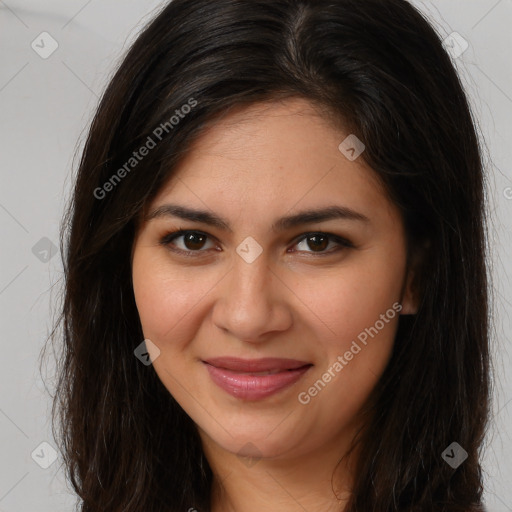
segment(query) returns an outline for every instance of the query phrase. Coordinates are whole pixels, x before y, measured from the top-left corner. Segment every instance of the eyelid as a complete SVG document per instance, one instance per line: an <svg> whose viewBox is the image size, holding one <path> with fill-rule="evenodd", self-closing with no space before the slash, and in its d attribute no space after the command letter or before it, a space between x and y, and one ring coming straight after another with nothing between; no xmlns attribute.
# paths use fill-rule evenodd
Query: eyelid
<svg viewBox="0 0 512 512"><path fill-rule="evenodd" d="M311 251L292 251L296 252L319 256L329 255L330 254L335 253L342 249L355 248L355 245L349 240L341 236L332 233L320 231L308 231L299 235L292 240L293 246L294 246L303 241L308 237L314 235L319 235L328 237L329 240L337 243L339 247L333 250L319 252ZM205 249L199 249L194 251L190 250L188 251L181 249L170 247L173 240L189 233L195 233L206 236L208 239L216 238L211 235L203 231L190 229L179 229L179 230L169 233L163 236L160 241L160 244L177 253L185 255L190 255L195 256L208 251Z"/></svg>

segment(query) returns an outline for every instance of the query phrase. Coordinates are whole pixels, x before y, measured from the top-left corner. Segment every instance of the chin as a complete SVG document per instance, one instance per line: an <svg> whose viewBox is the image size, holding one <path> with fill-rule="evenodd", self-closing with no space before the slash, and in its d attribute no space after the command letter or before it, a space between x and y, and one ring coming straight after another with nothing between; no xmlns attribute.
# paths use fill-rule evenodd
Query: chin
<svg viewBox="0 0 512 512"><path fill-rule="evenodd" d="M272 458L281 456L292 450L296 446L302 446L303 442L299 439L295 439L293 434L297 435L299 433L295 429L283 431L277 427L282 419L263 428L260 426L259 431L254 431L254 423L252 430L248 424L239 423L236 429L233 428L224 430L223 428L217 425L210 429L206 430L202 429L202 435L205 435L212 441L222 449L243 458L246 457L257 459L262 458Z"/></svg>

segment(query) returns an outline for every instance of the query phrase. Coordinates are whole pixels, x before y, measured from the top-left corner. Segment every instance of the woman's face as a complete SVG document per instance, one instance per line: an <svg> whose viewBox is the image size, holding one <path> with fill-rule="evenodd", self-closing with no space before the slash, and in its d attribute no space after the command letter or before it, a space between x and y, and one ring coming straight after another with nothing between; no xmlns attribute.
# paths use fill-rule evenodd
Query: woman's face
<svg viewBox="0 0 512 512"><path fill-rule="evenodd" d="M133 251L133 289L145 337L161 351L151 351L154 369L170 393L197 425L204 443L224 451L254 457L295 456L347 442L357 425L356 416L389 361L400 313L414 312L406 271L406 244L401 217L361 158L350 159L337 146L349 135L330 126L305 100L297 99L257 106L229 114L202 135L147 211L148 215L137 234ZM180 229L184 234L171 236Z"/></svg>

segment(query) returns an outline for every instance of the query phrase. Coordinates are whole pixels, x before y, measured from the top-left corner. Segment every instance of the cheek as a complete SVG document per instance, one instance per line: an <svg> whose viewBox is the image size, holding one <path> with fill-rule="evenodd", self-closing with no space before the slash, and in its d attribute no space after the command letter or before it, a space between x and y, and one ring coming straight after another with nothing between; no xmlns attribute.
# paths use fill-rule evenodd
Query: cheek
<svg viewBox="0 0 512 512"><path fill-rule="evenodd" d="M322 353L321 361L316 371L300 390L302 394L298 398L327 430L335 431L350 418L354 418L374 388L388 363L393 348L399 317L400 273L377 267L358 269L353 266L347 274L336 279L326 280L325 295L317 294L312 298L318 317L309 314L310 320L315 322L318 344L318 354ZM329 332L327 336L320 334Z"/></svg>
<svg viewBox="0 0 512 512"><path fill-rule="evenodd" d="M399 302L403 278L404 267L401 256L397 256L394 262L369 255L365 258L361 258L352 264L348 264L324 275L302 280L301 284L297 283L296 288L299 292L301 300L306 307L304 311L314 324L337 343L353 339L364 329L374 325L392 306L395 302ZM395 317L396 311L392 309L388 316Z"/></svg>
<svg viewBox="0 0 512 512"><path fill-rule="evenodd" d="M215 284L213 277L197 269L174 269L160 258L156 259L149 256L149 248L147 258L143 248L139 253L135 252L132 267L134 294L139 315L145 337L154 341L162 348L173 340L183 339L183 330L198 325L194 320L201 303Z"/></svg>

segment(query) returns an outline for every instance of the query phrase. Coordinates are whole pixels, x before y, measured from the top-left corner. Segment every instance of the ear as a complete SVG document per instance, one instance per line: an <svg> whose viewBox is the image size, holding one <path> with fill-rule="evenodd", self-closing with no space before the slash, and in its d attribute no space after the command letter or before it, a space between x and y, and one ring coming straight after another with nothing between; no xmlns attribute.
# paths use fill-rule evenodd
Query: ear
<svg viewBox="0 0 512 512"><path fill-rule="evenodd" d="M424 267L424 263L427 259L428 250L430 246L430 240L426 240L422 244L418 244L413 250L408 265L407 275L404 284L401 295L401 299L402 309L399 314L406 315L412 315L416 314L418 310L422 292L420 278Z"/></svg>

